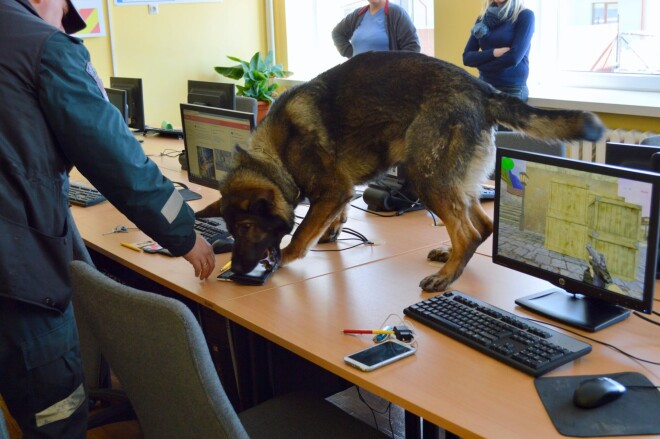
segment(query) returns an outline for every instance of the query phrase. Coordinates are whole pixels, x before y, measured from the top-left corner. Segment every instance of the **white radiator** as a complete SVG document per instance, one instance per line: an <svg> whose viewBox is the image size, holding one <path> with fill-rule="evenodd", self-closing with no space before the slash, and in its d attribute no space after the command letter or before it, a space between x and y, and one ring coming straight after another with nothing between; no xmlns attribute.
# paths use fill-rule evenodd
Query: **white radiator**
<svg viewBox="0 0 660 439"><path fill-rule="evenodd" d="M605 157L606 141L638 144L645 138L657 134L649 131L643 132L635 130L613 129L608 129L602 139L597 142L581 141L569 142L567 145L567 156L574 159L578 159L586 161L604 163Z"/></svg>

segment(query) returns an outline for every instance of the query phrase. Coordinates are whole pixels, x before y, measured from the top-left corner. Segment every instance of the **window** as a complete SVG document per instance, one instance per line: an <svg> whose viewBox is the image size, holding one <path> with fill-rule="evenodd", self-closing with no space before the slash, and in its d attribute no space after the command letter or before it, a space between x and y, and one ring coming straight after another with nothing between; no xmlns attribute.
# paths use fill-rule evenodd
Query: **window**
<svg viewBox="0 0 660 439"><path fill-rule="evenodd" d="M599 24L614 23L618 22L618 3L614 2L605 3L602 2L598 3L592 3L592 17L591 24Z"/></svg>
<svg viewBox="0 0 660 439"><path fill-rule="evenodd" d="M536 32L532 43L530 84L549 84L629 90L660 91L660 28L657 24L657 19L660 15L660 0L620 0L616 2L594 2L590 0L528 0L527 5L536 14Z"/></svg>
<svg viewBox="0 0 660 439"><path fill-rule="evenodd" d="M286 0L285 5L287 28L287 41L288 69L294 72L294 79L309 79L345 60L337 51L332 41L331 32L338 22L355 9L366 6L366 2L362 0ZM416 26L422 48L422 52L430 55L434 54L433 21L434 23L433 0L390 0L390 4L397 4L406 10Z"/></svg>

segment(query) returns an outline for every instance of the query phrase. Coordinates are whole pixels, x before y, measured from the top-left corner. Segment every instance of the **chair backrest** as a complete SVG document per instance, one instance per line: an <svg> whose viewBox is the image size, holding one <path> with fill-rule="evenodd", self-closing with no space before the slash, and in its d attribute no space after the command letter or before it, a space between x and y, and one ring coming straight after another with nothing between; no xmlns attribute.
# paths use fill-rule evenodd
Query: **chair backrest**
<svg viewBox="0 0 660 439"><path fill-rule="evenodd" d="M179 438L184 437L247 438L247 434L225 393L212 362L201 328L190 310L179 301L125 286L109 278L84 262L74 261L71 265L71 278L74 291L76 317L86 321L100 345L101 350L121 384L132 404L146 438Z"/></svg>
<svg viewBox="0 0 660 439"><path fill-rule="evenodd" d="M660 146L660 134L656 135L655 135L647 137L641 140L640 144L643 145L656 146Z"/></svg>
<svg viewBox="0 0 660 439"><path fill-rule="evenodd" d="M0 410L0 439L9 439L9 435L5 421L3 412L4 411Z"/></svg>
<svg viewBox="0 0 660 439"><path fill-rule="evenodd" d="M506 131L498 131L496 134L495 143L497 147L540 153L557 156L566 157L566 143L559 141L547 141L535 139L518 132Z"/></svg>
<svg viewBox="0 0 660 439"><path fill-rule="evenodd" d="M258 111L258 102L255 98L243 96L235 96L235 110L239 111L251 113L254 115L254 122L256 127L256 119Z"/></svg>

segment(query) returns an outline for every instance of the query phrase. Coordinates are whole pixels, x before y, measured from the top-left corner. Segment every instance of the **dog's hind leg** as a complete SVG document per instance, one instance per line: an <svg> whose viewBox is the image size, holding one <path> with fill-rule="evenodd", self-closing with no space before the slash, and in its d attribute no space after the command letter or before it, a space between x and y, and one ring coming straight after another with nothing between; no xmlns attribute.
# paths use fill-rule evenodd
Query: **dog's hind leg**
<svg viewBox="0 0 660 439"><path fill-rule="evenodd" d="M474 209L469 196L458 191L452 193L443 194L442 198L436 197L426 201L427 206L442 219L449 234L452 246L435 249L429 253L429 258L444 263L443 267L436 273L425 278L420 282L420 286L423 290L432 292L445 290L450 284L462 274L464 268L476 250L477 246L485 239L479 229L486 230L481 223L473 224L472 218L481 216Z"/></svg>

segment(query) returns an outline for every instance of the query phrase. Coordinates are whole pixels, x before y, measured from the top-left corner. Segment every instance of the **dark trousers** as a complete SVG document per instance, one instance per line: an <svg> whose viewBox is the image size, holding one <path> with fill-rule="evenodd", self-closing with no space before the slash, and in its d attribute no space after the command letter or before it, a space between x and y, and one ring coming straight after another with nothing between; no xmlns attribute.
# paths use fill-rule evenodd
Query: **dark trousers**
<svg viewBox="0 0 660 439"><path fill-rule="evenodd" d="M0 391L12 415L21 427L24 438L86 438L88 404L84 385L77 328L71 304L63 314L6 298L0 298Z"/></svg>

